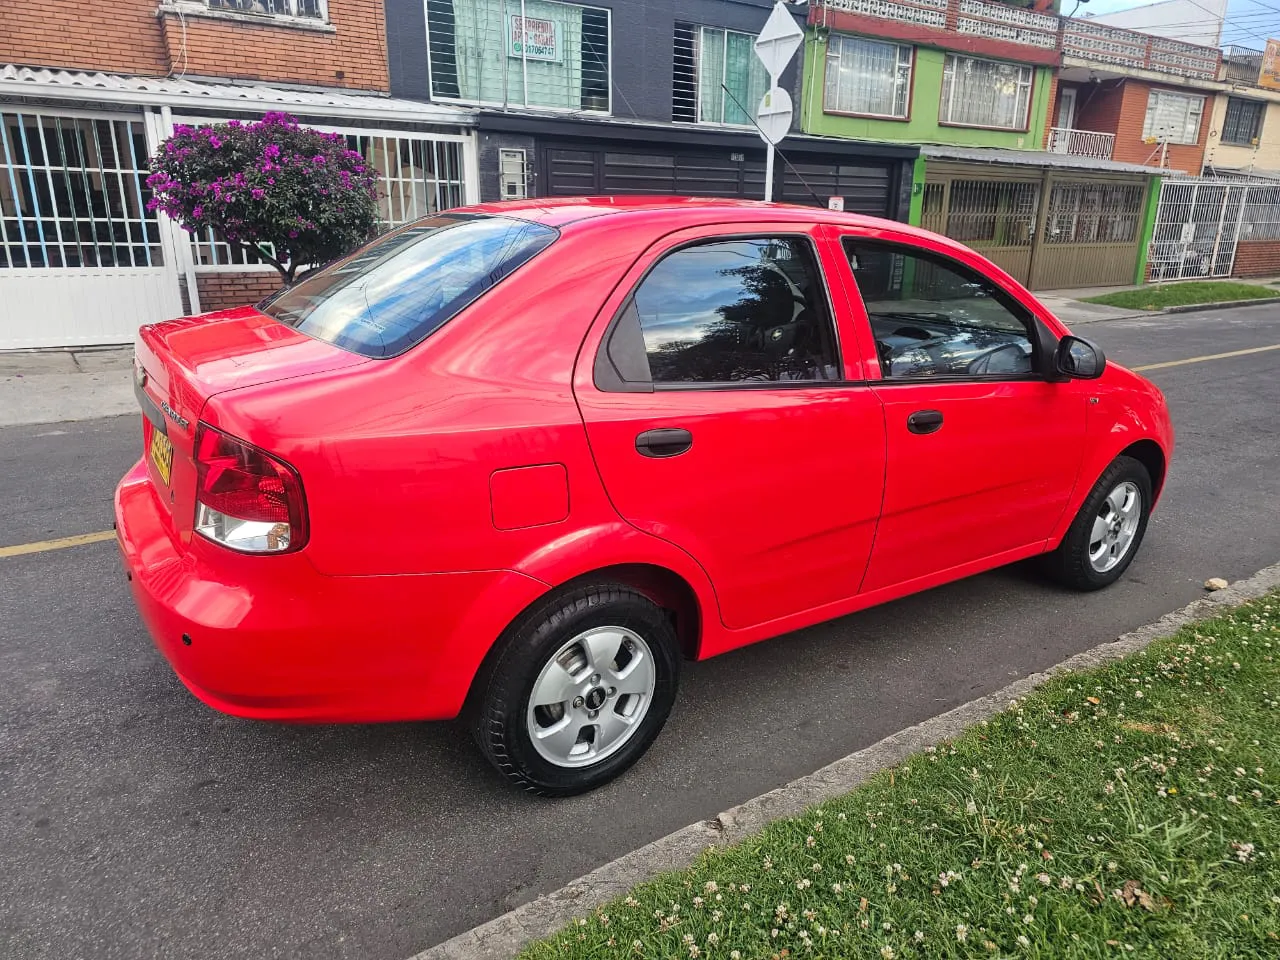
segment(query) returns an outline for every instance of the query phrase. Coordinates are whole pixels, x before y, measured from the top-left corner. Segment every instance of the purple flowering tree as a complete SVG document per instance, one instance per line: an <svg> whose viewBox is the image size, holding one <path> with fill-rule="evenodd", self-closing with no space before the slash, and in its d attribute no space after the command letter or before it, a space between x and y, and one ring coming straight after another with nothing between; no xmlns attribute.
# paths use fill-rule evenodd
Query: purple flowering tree
<svg viewBox="0 0 1280 960"><path fill-rule="evenodd" d="M247 124L237 121L196 128L179 124L152 160L148 184L154 193L148 207L165 212L190 233L212 231L219 239L250 250L279 271L285 283L291 283L299 267L335 259L363 243L377 231L376 178L359 152L347 149L344 137L303 127L285 113L267 113L261 121Z"/></svg>

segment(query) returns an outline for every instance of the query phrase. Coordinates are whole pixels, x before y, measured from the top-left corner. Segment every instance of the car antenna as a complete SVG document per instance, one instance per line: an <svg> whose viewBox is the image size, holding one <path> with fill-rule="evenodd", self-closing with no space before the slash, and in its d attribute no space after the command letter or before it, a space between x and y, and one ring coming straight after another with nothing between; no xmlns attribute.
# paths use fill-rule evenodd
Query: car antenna
<svg viewBox="0 0 1280 960"><path fill-rule="evenodd" d="M779 146L775 144L775 152L796 177L818 204L825 207L827 202L818 195L789 160ZM756 121L754 116L743 105L722 80L720 85L724 91L750 120L755 129L764 137L763 132Z"/></svg>

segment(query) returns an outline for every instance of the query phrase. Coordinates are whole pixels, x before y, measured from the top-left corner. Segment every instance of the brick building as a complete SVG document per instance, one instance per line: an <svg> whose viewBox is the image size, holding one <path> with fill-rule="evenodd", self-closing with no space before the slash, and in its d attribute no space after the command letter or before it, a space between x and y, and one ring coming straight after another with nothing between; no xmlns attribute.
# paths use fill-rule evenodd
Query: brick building
<svg viewBox="0 0 1280 960"><path fill-rule="evenodd" d="M383 0L122 0L106 5L27 0L0 21L0 304L0 349L130 341L139 323L261 299L279 284L276 271L212 237L190 237L166 218L146 210L148 158L176 124L257 118L267 111L282 110L317 128L344 134L378 172L382 222L387 226L479 199L473 111L464 107L391 97Z"/></svg>

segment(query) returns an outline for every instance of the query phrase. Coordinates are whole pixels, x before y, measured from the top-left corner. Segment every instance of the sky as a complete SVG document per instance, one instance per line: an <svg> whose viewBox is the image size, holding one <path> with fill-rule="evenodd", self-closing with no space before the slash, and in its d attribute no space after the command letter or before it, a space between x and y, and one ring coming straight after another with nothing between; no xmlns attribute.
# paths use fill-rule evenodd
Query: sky
<svg viewBox="0 0 1280 960"><path fill-rule="evenodd" d="M1223 31L1223 45L1233 44L1261 50L1268 38L1280 38L1280 0L1228 0L1226 20ZM1092 14L1096 15L1130 9L1146 5L1145 0L1085 0L1080 5L1076 15ZM1062 0L1061 12L1070 15L1076 0Z"/></svg>

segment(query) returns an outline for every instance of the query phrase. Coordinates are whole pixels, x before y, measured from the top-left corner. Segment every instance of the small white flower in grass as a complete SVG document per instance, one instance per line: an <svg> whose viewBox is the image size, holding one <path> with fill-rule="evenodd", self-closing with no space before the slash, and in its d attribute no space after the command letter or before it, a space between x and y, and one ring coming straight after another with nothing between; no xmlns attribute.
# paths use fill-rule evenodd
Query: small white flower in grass
<svg viewBox="0 0 1280 960"><path fill-rule="evenodd" d="M691 934L685 934L682 938L683 943L687 946L693 944L695 941L695 937Z"/></svg>
<svg viewBox="0 0 1280 960"><path fill-rule="evenodd" d="M846 814L842 812L837 814L837 819L841 821L847 820Z"/></svg>
<svg viewBox="0 0 1280 960"><path fill-rule="evenodd" d="M714 932L710 932L707 937L707 942L709 946L713 946L717 944L719 940L719 936Z"/></svg>
<svg viewBox="0 0 1280 960"><path fill-rule="evenodd" d="M816 846L816 839L811 835L806 837L805 844L807 848L812 848Z"/></svg>
<svg viewBox="0 0 1280 960"><path fill-rule="evenodd" d="M1025 948L1030 946L1030 940L1027 936L1023 935L1019 935L1016 939L1019 944L1020 945Z"/></svg>
<svg viewBox="0 0 1280 960"><path fill-rule="evenodd" d="M1029 895L1028 900L1029 904L1034 908L1039 902L1038 898L1034 895Z"/></svg>
<svg viewBox="0 0 1280 960"><path fill-rule="evenodd" d="M1030 914L1026 914L1023 918L1023 923L1029 925L1034 922L1034 917Z"/></svg>
<svg viewBox="0 0 1280 960"><path fill-rule="evenodd" d="M853 855L850 854L845 856L845 861L847 865L852 865L855 863L855 859Z"/></svg>
<svg viewBox="0 0 1280 960"><path fill-rule="evenodd" d="M1253 843L1232 843L1232 846L1235 851L1235 855L1238 861L1242 863L1248 863L1254 858L1255 846Z"/></svg>
<svg viewBox="0 0 1280 960"><path fill-rule="evenodd" d="M633 948L638 949L642 947L642 941L638 939L634 939L632 944Z"/></svg>
<svg viewBox="0 0 1280 960"><path fill-rule="evenodd" d="M719 922L724 914L719 910L714 910L711 915L713 922Z"/></svg>
<svg viewBox="0 0 1280 960"><path fill-rule="evenodd" d="M1052 882L1052 877L1047 873L1042 872L1042 873L1037 874L1036 878L1043 886L1049 886Z"/></svg>
<svg viewBox="0 0 1280 960"><path fill-rule="evenodd" d="M977 805L973 799L969 799L966 804L966 812L970 815L976 815L978 811Z"/></svg>
<svg viewBox="0 0 1280 960"><path fill-rule="evenodd" d="M695 896L692 900L693 905L697 908L701 908L704 902L702 896Z"/></svg>
<svg viewBox="0 0 1280 960"><path fill-rule="evenodd" d="M1240 802L1238 797L1233 794L1229 794L1226 798L1227 802L1233 804L1238 805Z"/></svg>
<svg viewBox="0 0 1280 960"><path fill-rule="evenodd" d="M882 923L882 929L886 932L892 931L892 923L888 921Z"/></svg>
<svg viewBox="0 0 1280 960"><path fill-rule="evenodd" d="M841 883L837 882L831 885L832 891L838 895L843 892L843 887Z"/></svg>
<svg viewBox="0 0 1280 960"><path fill-rule="evenodd" d="M741 960L741 952L735 949L730 952L729 956L731 960Z"/></svg>
<svg viewBox="0 0 1280 960"><path fill-rule="evenodd" d="M802 878L795 881L795 884L798 889L804 890L811 886L811 881L807 878Z"/></svg>
<svg viewBox="0 0 1280 960"><path fill-rule="evenodd" d="M956 939L961 942L965 942L968 934L968 927L964 924L958 924L955 929Z"/></svg>
<svg viewBox="0 0 1280 960"><path fill-rule="evenodd" d="M886 960L893 960L896 955L892 947L888 945L883 945L880 951L880 956Z"/></svg>
<svg viewBox="0 0 1280 960"><path fill-rule="evenodd" d="M579 926L586 926L588 922L586 918L579 918L577 922Z"/></svg>
<svg viewBox="0 0 1280 960"><path fill-rule="evenodd" d="M688 949L688 953L690 958L698 958L701 954L700 948L696 945L690 945Z"/></svg>
<svg viewBox="0 0 1280 960"><path fill-rule="evenodd" d="M749 884L742 884L740 888L741 892L745 894L750 892L751 888Z"/></svg>
<svg viewBox="0 0 1280 960"><path fill-rule="evenodd" d="M704 891L708 893L714 893L719 890L717 882L713 880L709 880L704 885Z"/></svg>

